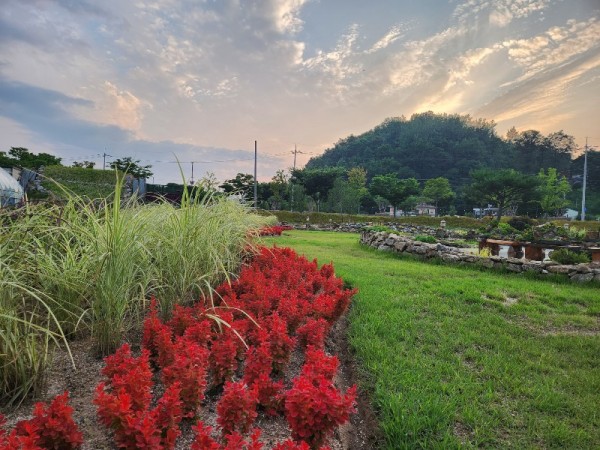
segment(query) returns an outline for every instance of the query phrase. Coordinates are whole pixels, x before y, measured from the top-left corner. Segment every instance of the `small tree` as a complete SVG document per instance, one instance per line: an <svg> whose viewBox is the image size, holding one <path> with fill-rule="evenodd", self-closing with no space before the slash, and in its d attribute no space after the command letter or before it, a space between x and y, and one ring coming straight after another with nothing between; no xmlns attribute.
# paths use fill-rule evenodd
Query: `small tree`
<svg viewBox="0 0 600 450"><path fill-rule="evenodd" d="M443 177L439 177L432 179L426 181L423 192L423 196L431 200L436 205L436 214L440 204L444 204L452 200L455 196L448 179Z"/></svg>
<svg viewBox="0 0 600 450"><path fill-rule="evenodd" d="M95 165L95 162L85 160L82 162L74 161L73 163L73 167L80 168L82 168L93 169Z"/></svg>
<svg viewBox="0 0 600 450"><path fill-rule="evenodd" d="M562 211L569 203L565 196L572 190L565 176L560 176L555 168L549 168L546 173L542 168L538 175L540 195L540 206L545 214L550 214L559 215Z"/></svg>
<svg viewBox="0 0 600 450"><path fill-rule="evenodd" d="M373 177L369 190L373 196L380 196L388 200L392 206L394 211L394 217L396 214L396 208L402 204L407 198L420 192L420 187L418 181L414 178L402 179L398 179L396 175L392 174Z"/></svg>
<svg viewBox="0 0 600 450"><path fill-rule="evenodd" d="M480 202L490 202L496 205L498 209L497 218L499 221L506 207L512 205L535 198L537 189L539 182L536 177L526 175L511 169L505 169L499 170L484 168L473 171L471 174L472 182L467 191L469 196L473 199Z"/></svg>
<svg viewBox="0 0 600 450"><path fill-rule="evenodd" d="M5 152L0 152L0 166L19 166L31 169L38 169L42 166L61 165L61 158L56 157L47 153L43 153L35 154L30 152L27 148L19 147L11 147L7 155Z"/></svg>
<svg viewBox="0 0 600 450"><path fill-rule="evenodd" d="M126 157L117 159L110 163L110 167L118 170L124 173L133 175L136 178L147 178L151 177L154 173L149 169L153 166L149 165L143 166L139 164L141 160L133 160L132 157Z"/></svg>
<svg viewBox="0 0 600 450"><path fill-rule="evenodd" d="M250 199L253 195L254 181L254 177L249 174L238 173L234 179L227 180L219 186L226 194L231 194L238 193L243 195L246 199Z"/></svg>

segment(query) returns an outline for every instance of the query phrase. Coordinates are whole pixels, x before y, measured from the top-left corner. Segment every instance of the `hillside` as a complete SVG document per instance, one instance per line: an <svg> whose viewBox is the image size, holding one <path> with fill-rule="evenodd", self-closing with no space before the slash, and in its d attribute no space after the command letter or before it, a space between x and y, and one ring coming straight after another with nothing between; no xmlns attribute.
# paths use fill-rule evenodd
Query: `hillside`
<svg viewBox="0 0 600 450"><path fill-rule="evenodd" d="M499 168L513 168L527 173L536 174L540 168L555 167L565 175L569 175L571 152L574 148L573 138L560 132L545 136L535 131L517 133L515 129L510 139L503 139L496 134L494 122L483 119L474 119L467 115L436 114L429 112L413 115L409 120L403 117L387 119L380 125L358 136L350 136L339 141L322 155L311 159L306 166L306 170L334 167L349 169L353 167L362 167L366 169L368 178L393 172L401 178L413 177L422 180L439 177L447 177L455 189L469 182L469 173L474 169L482 167Z"/></svg>

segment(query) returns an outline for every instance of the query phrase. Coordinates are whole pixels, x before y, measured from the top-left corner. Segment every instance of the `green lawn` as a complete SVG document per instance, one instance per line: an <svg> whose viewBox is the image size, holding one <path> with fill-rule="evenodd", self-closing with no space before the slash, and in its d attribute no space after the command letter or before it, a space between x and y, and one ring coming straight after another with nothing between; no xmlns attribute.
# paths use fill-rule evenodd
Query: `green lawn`
<svg viewBox="0 0 600 450"><path fill-rule="evenodd" d="M596 286L585 286L438 264L403 258L360 246L358 234L292 231L266 241L289 247L322 263L333 261L337 274L359 289L351 314L350 340L365 374L365 385L370 391L389 448L577 448L600 448L600 289Z"/></svg>

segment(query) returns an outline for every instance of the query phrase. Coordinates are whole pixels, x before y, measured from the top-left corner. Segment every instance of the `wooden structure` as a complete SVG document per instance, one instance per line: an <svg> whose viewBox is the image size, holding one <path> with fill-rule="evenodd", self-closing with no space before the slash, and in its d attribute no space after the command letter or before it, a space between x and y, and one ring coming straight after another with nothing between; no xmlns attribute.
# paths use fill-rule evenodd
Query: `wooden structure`
<svg viewBox="0 0 600 450"><path fill-rule="evenodd" d="M507 256L520 259L524 257L529 260L542 261L544 260L546 249L553 249L564 248L575 251L581 251L582 247L578 245L562 245L538 243L505 240L493 239L484 239L479 242L479 251L485 248L489 248L492 256L498 256L500 251L500 246L508 246ZM584 250L591 253L592 262L600 262L600 247L591 247Z"/></svg>

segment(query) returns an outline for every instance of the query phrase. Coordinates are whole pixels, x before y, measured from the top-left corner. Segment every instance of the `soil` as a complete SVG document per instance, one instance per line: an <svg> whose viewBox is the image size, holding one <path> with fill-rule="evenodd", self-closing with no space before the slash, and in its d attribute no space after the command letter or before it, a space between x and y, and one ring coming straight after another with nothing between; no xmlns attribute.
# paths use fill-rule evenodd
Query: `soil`
<svg viewBox="0 0 600 450"><path fill-rule="evenodd" d="M69 403L74 409L73 417L84 436L83 450L117 449L109 433L98 421L93 400L95 387L103 379L101 372L103 361L92 354L92 343L90 339L80 339L69 344L76 364L75 370L67 352L63 350L56 350L46 381L46 392L42 398L25 401L17 408L10 411L0 411L6 416L8 429L12 428L16 422L30 418L35 401L48 401L66 390L69 390ZM328 443L332 450L379 449L382 441L377 420L366 392L359 387L356 409L349 422L337 429ZM334 383L344 391L359 381L358 371L355 360L347 340L348 319L345 315L336 323L327 339L326 348L328 353L337 355L340 360L340 368ZM273 418L260 413L254 425L262 429L260 441L264 443L265 450L291 437L291 432L283 415ZM216 404L221 392L208 391L198 418L216 430ZM181 450L189 448L194 438L194 434L190 427L196 422L186 419L181 424L182 433L176 444L176 449ZM290 386L291 379L300 372L303 357L301 350L295 350L285 376L286 387ZM163 392L157 376L155 391L156 398ZM135 349L137 336L131 344Z"/></svg>

